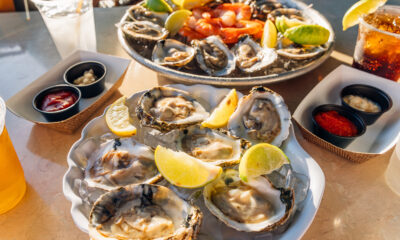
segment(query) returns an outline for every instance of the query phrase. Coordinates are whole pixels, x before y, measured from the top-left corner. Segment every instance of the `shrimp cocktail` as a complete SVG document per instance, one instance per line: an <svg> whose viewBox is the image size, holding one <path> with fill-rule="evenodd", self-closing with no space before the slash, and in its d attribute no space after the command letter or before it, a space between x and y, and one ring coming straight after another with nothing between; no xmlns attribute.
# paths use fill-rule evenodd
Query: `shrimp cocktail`
<svg viewBox="0 0 400 240"><path fill-rule="evenodd" d="M366 0L357 3L347 12L343 20L343 25L344 29L352 25L359 23L359 28L357 42L355 47L354 56L353 67L381 76L394 81L400 81L400 7L396 6L382 6L386 1L374 0L364 1ZM361 8L368 9L368 11L362 11ZM352 17L354 23L350 23ZM357 15L354 11L358 11ZM359 14L364 13L364 15Z"/></svg>
<svg viewBox="0 0 400 240"><path fill-rule="evenodd" d="M330 38L330 31L312 20L302 9L296 8L295 4L287 6L277 1L271 0L258 1L254 0L247 0L243 2L233 2L217 0L213 1L207 0L148 0L130 8L127 12L127 16L119 25L131 48L143 57L151 60L158 65L193 74L223 77L235 77L262 76L291 71L305 66L322 55L327 49L326 43Z"/></svg>

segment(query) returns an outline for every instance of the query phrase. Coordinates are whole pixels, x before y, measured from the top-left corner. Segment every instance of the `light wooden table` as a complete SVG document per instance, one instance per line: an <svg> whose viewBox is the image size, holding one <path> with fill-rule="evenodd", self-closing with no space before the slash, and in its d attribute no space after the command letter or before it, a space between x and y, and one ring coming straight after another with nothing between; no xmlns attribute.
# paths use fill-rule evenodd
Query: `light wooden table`
<svg viewBox="0 0 400 240"><path fill-rule="evenodd" d="M8 112L6 124L18 155L23 166L28 187L25 197L17 207L9 212L0 216L0 240L51 240L88 239L88 235L82 232L74 225L70 213L70 204L62 194L62 178L67 169L66 157L70 147L80 136L81 128L71 135L66 135L47 128L35 125ZM305 150L318 162L326 175L326 188L321 205L314 221L303 239L400 239L400 197L391 192L385 183L384 174L391 152L362 164L353 164L302 139L301 134L297 132L297 138ZM53 66L60 59L39 14L32 14L32 20L27 23L22 13L11 14L0 14L0 50L9 49L12 53L0 54L0 95L7 99ZM318 68L310 73L298 78L278 84L268 86L283 95L292 113L303 97L325 76L340 64L350 64L356 36L356 28L345 33L341 32L340 20L343 14L352 2L344 0L336 1L322 0L315 3L314 7L326 15L333 25L337 35L336 50L328 60ZM114 25L122 15L125 8L116 9L96 9L95 13L98 51L119 56L128 57L121 48L116 38ZM102 114L104 108L122 94L128 96L138 91L150 88L167 82L158 82L156 74L132 62L120 89L93 117Z"/></svg>

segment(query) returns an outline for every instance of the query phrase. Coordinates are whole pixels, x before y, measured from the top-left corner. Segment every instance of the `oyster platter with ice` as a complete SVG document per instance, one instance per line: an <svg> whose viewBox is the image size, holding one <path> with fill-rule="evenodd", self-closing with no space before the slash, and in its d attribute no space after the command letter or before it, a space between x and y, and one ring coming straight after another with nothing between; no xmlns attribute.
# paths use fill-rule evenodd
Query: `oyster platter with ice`
<svg viewBox="0 0 400 240"><path fill-rule="evenodd" d="M231 82L238 84L245 82L260 83L289 79L309 71L323 62L330 55L334 38L333 30L325 18L309 6L295 0L177 0L147 0L130 7L117 26L119 30L119 40L126 51L140 63L156 71L161 74L176 80L197 82L201 80L205 83L227 85Z"/></svg>
<svg viewBox="0 0 400 240"><path fill-rule="evenodd" d="M255 87L245 96L233 89L219 89L204 85L174 85L158 87L118 100L107 109L104 115L92 120L84 129L80 140L73 145L68 156L69 168L64 178L64 194L72 203L71 213L76 224L84 231L88 232L92 240L119 239L277 239L285 235L300 237L311 222L321 197L310 190L310 159L297 143L293 136L289 110L280 94L264 87ZM302 212L310 212L309 205L313 206L312 214ZM304 225L299 231L298 225Z"/></svg>

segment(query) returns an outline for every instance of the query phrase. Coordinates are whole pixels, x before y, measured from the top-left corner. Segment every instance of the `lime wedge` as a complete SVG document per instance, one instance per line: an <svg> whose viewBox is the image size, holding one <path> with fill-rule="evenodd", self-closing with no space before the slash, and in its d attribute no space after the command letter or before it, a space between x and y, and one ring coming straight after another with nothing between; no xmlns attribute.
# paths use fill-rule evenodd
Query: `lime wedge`
<svg viewBox="0 0 400 240"><path fill-rule="evenodd" d="M271 20L268 20L265 22L264 29L261 41L261 45L262 47L273 48L276 46L277 42L277 30L274 24Z"/></svg>
<svg viewBox="0 0 400 240"><path fill-rule="evenodd" d="M129 110L127 106L125 104L126 99L125 95L114 102L108 109L105 116L107 125L112 132L117 135L123 137L128 137L136 134L136 128L130 123Z"/></svg>
<svg viewBox="0 0 400 240"><path fill-rule="evenodd" d="M328 41L330 34L329 30L321 26L317 25L302 25L290 28L285 31L284 36L285 37L296 43L306 45L320 45L325 43Z"/></svg>
<svg viewBox="0 0 400 240"><path fill-rule="evenodd" d="M172 0L173 3L180 7L184 9L189 9L189 10L196 7L200 7L212 1L213 0Z"/></svg>
<svg viewBox="0 0 400 240"><path fill-rule="evenodd" d="M150 10L156 12L172 12L173 10L171 6L164 0L146 0L144 6Z"/></svg>
<svg viewBox="0 0 400 240"><path fill-rule="evenodd" d="M247 182L249 178L253 178L257 177L261 175L268 174L275 170L280 168L283 164L287 164L290 162L288 158L281 149L273 145L266 143L261 143L253 146L248 149L244 154L240 162L239 169L239 176L243 181Z"/></svg>
<svg viewBox="0 0 400 240"><path fill-rule="evenodd" d="M206 120L200 124L204 127L213 128L220 128L226 126L231 115L232 115L236 108L238 103L238 98L237 94L236 89L232 89L225 97Z"/></svg>
<svg viewBox="0 0 400 240"><path fill-rule="evenodd" d="M165 28L169 31L171 35L175 35L183 26L187 18L192 15L192 12L188 10L182 9L180 10L178 10L171 13L168 17L165 24Z"/></svg>
<svg viewBox="0 0 400 240"><path fill-rule="evenodd" d="M305 25L305 23L297 19L290 19L283 15L276 18L275 23L277 30L283 34L287 29L297 26L301 25Z"/></svg>
<svg viewBox="0 0 400 240"><path fill-rule="evenodd" d="M157 167L159 171L164 177L168 181L172 184L184 188L196 188L201 187L214 180L222 173L222 168L217 166L212 165L204 162L189 155L183 152L176 152L170 149L165 148L161 146L157 146L155 153L155 162Z"/></svg>
<svg viewBox="0 0 400 240"><path fill-rule="evenodd" d="M359 18L363 16L361 15L372 13L376 11L379 7L383 6L386 2L386 0L362 0L358 2L357 2L348 9L344 16L342 20L343 30L344 31L350 27L357 25L359 22Z"/></svg>

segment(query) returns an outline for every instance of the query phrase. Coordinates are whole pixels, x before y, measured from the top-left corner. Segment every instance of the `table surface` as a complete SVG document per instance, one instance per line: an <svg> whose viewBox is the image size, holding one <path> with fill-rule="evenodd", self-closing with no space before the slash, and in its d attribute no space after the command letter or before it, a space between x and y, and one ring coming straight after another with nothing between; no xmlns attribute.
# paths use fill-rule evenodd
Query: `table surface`
<svg viewBox="0 0 400 240"><path fill-rule="evenodd" d="M62 178L68 167L66 159L70 146L80 138L81 128L71 135L66 135L21 119L8 112L6 119L6 125L23 167L28 187L25 197L16 208L0 216L0 240L88 239L87 234L83 233L74 225L70 213L70 203L62 194ZM391 152L361 164L354 164L304 140L298 131L296 136L303 147L318 163L324 171L326 179L325 192L316 218L302 239L400 239L400 197L394 194L385 183L384 174ZM61 59L39 14L32 13L30 22L26 21L24 13L2 13L0 18L0 95L6 100L55 65ZM326 62L312 72L292 80L267 86L283 95L292 113L308 92L331 71L341 64L351 64L351 57L356 39L357 28L355 27L345 32L341 31L341 19L346 10L355 1L341 0L321 0L313 2L313 6L327 17L333 26L337 37L334 53ZM129 58L118 43L115 25L123 14L126 8L95 9L95 18L98 52ZM156 74L132 61L122 85L117 93L92 116L99 116L105 107L121 95L130 95L138 91L167 83L163 80L158 80ZM389 2L400 6L400 0Z"/></svg>

